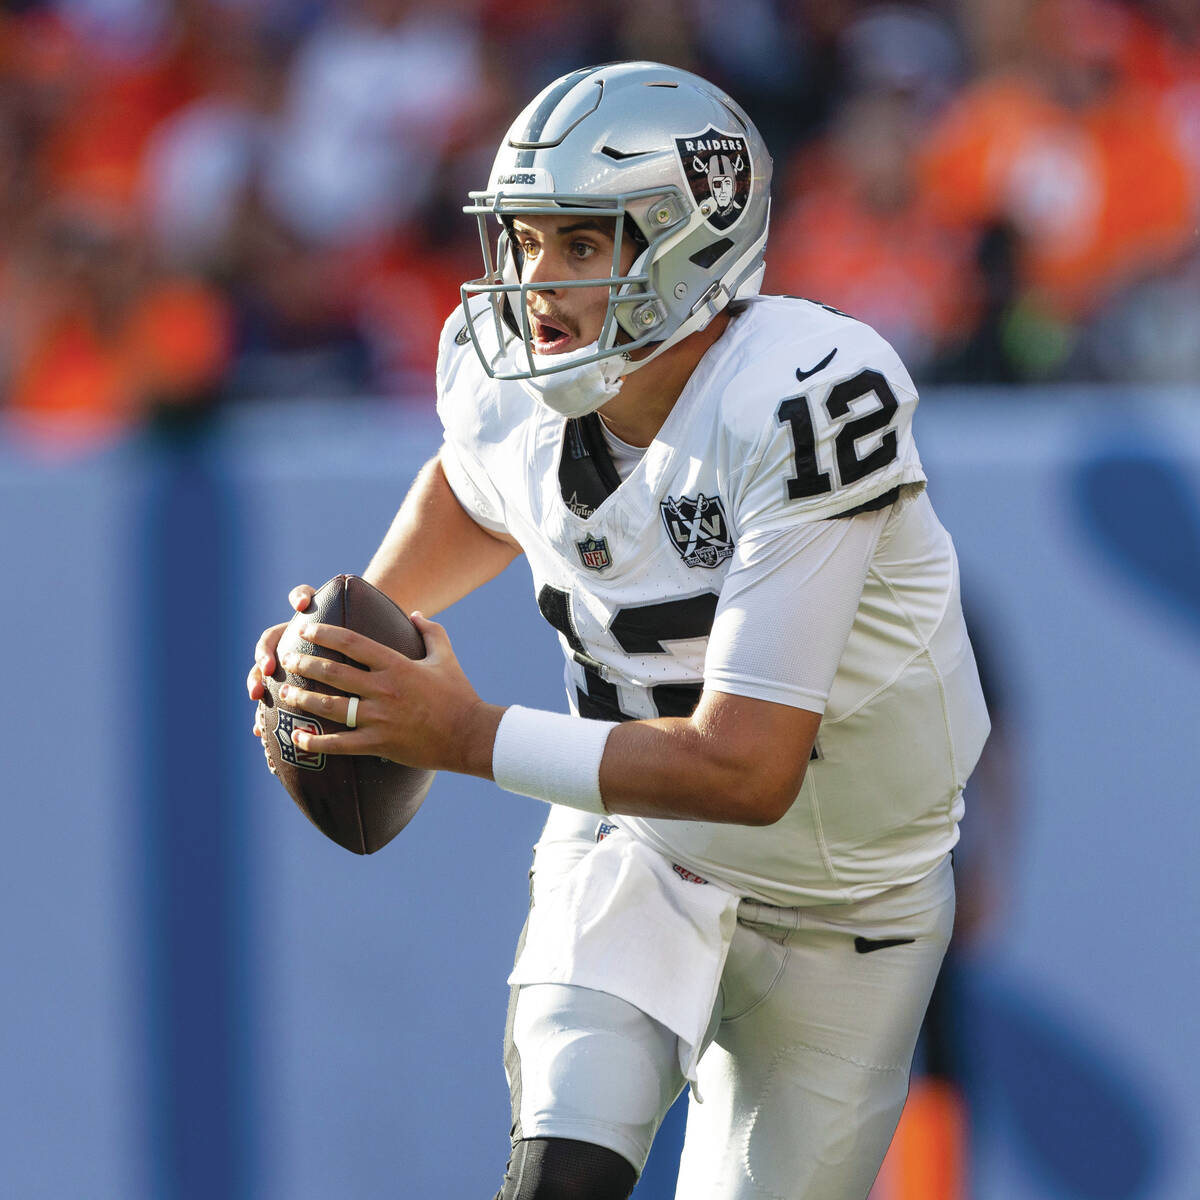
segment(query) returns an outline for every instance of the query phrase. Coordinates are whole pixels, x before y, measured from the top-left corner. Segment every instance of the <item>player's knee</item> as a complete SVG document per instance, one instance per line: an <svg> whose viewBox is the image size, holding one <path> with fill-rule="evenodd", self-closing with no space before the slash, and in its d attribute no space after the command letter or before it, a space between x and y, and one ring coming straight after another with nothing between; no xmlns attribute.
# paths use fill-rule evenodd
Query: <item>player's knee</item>
<svg viewBox="0 0 1200 1200"><path fill-rule="evenodd" d="M623 1038L606 1031L593 1031L584 1034L572 1033L560 1034L554 1040L554 1054L547 1060L545 1074L547 1112L560 1119L593 1121L603 1125L633 1130L654 1129L663 1103L663 1087L657 1062L641 1043Z"/></svg>
<svg viewBox="0 0 1200 1200"><path fill-rule="evenodd" d="M587 1142L563 1138L532 1138L516 1142L503 1186L494 1200L627 1200L637 1182L637 1172L627 1160L613 1150Z"/></svg>
<svg viewBox="0 0 1200 1200"><path fill-rule="evenodd" d="M676 1043L670 1032L622 1000L600 993L551 986L527 989L518 1006L512 1035L524 1065L521 1125L532 1135L548 1122L586 1122L619 1131L631 1145L648 1145L660 1118L674 1095L669 1071L676 1066Z"/></svg>

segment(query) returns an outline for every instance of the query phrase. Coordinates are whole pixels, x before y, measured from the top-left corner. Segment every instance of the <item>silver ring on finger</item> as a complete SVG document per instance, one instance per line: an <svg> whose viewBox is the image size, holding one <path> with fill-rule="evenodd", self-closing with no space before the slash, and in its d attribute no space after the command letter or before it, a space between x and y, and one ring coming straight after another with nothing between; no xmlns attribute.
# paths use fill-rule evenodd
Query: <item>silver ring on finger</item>
<svg viewBox="0 0 1200 1200"><path fill-rule="evenodd" d="M357 726L357 715L359 703L359 697L349 697L345 726L349 729L355 729Z"/></svg>

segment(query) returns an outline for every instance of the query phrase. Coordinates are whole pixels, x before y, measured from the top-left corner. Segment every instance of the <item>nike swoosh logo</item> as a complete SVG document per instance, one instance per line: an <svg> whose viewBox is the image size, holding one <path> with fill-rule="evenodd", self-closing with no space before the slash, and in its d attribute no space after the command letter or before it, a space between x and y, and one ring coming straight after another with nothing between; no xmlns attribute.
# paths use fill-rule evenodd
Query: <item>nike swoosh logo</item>
<svg viewBox="0 0 1200 1200"><path fill-rule="evenodd" d="M466 344L470 339L469 331L467 326L464 326L455 336L454 340L455 344L461 346Z"/></svg>
<svg viewBox="0 0 1200 1200"><path fill-rule="evenodd" d="M815 366L808 370L796 369L796 377L798 381L802 381L825 368L832 360L838 351L836 346L825 358Z"/></svg>
<svg viewBox="0 0 1200 1200"><path fill-rule="evenodd" d="M854 942L856 953L864 954L887 948L915 942L915 938L909 937L873 940L858 936Z"/></svg>

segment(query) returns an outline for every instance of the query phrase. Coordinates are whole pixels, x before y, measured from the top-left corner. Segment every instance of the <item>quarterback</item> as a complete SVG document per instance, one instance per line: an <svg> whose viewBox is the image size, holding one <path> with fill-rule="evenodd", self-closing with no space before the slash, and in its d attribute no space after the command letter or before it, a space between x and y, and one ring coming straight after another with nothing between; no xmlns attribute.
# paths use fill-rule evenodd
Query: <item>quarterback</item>
<svg viewBox="0 0 1200 1200"><path fill-rule="evenodd" d="M445 443L414 484L364 575L413 614L429 654L414 662L350 631L316 624L305 637L364 664L365 670L302 654L285 664L345 695L291 691L287 704L351 726L346 732L295 736L316 753L381 755L402 763L474 774L551 806L534 858L531 910L514 965L505 1057L513 1104L513 1151L498 1200L621 1200L631 1193L662 1118L683 1087L692 1086L677 1196L718 1200L864 1200L903 1107L915 1040L950 933L955 899L950 863L966 783L989 728L962 614L955 551L930 504L912 430L915 387L890 345L850 316L809 300L758 295L767 240L771 159L751 121L733 100L694 74L636 61L580 70L551 83L516 119L501 146L486 190L470 194L486 264L443 329L436 381ZM434 614L492 578L520 554L528 561L537 607L561 638L569 713L487 704L471 688ZM283 626L264 631L248 683L257 700ZM289 599L302 612L313 589L300 587Z"/></svg>

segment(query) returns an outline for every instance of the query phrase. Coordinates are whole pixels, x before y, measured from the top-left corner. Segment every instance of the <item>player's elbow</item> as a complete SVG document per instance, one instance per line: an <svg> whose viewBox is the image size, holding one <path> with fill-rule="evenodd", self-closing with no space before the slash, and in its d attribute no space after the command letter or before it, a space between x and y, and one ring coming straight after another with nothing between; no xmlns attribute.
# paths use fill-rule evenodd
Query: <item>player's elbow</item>
<svg viewBox="0 0 1200 1200"><path fill-rule="evenodd" d="M781 820L792 806L802 786L820 719L819 715L784 706L715 693L703 701L694 718L699 759L722 821L750 826L769 826Z"/></svg>
<svg viewBox="0 0 1200 1200"><path fill-rule="evenodd" d="M754 818L746 821L747 825L763 827L775 824L787 814L795 800L799 790L799 784L775 785L761 787L750 798L750 808Z"/></svg>
<svg viewBox="0 0 1200 1200"><path fill-rule="evenodd" d="M803 782L803 769L797 775L795 771L781 768L781 764L757 762L742 762L722 772L720 809L730 823L759 827L770 826L782 819L792 806Z"/></svg>

